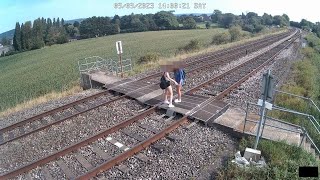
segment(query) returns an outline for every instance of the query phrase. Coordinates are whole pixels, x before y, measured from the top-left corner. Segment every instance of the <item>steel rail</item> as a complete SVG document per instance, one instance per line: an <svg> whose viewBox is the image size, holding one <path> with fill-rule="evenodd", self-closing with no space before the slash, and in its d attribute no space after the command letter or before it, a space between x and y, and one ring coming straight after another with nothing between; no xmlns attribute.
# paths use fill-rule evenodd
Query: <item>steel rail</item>
<svg viewBox="0 0 320 180"><path fill-rule="evenodd" d="M87 101L104 95L109 93L107 91L103 91L103 92L98 93L91 96L87 97L81 99L70 103L59 107L51 110L46 111L42 113L26 119L16 123L12 124L1 129L0 130L0 134L11 130L16 128L27 123L31 122L55 113L69 108Z"/></svg>
<svg viewBox="0 0 320 180"><path fill-rule="evenodd" d="M176 129L181 125L187 122L188 121L187 116L183 116L183 117L173 123L168 127L156 134L140 143L126 151L117 156L116 156L108 161L99 166L76 178L77 179L85 180L93 177L97 174L102 171L108 170L109 169L130 157L141 151L152 144L153 143L159 140L164 137L171 132Z"/></svg>
<svg viewBox="0 0 320 180"><path fill-rule="evenodd" d="M127 96L123 95L118 97L117 97L110 100L106 102L101 103L88 108L82 111L72 114L68 116L63 117L63 118L56 121L54 121L44 126L39 127L31 131L18 136L16 136L13 138L2 142L0 145L2 145L9 142L22 138L34 133L50 127L56 124L61 123L64 121L76 116L77 116L86 112L97 108L101 106L107 105L111 103L122 99L126 97Z"/></svg>
<svg viewBox="0 0 320 180"><path fill-rule="evenodd" d="M258 56L235 67L222 74L215 77L197 86L196 87L189 90L184 93L188 94L191 94L203 87L220 79L231 73L240 68L246 65L251 63L251 62L264 56L267 52L262 54L261 54ZM287 47L288 45L286 46L280 50L279 50L277 54L273 56L275 56L278 55L281 51ZM274 50L277 46L273 48ZM291 40L290 45L292 42ZM282 44L277 45L279 46Z"/></svg>
<svg viewBox="0 0 320 180"><path fill-rule="evenodd" d="M217 58L221 56L221 54L230 52L235 51L240 51L241 49L245 49L249 47L253 46L257 44L267 42L265 41L272 39L270 40L274 42L275 42L281 38L283 39L289 36L293 33L289 31L290 32L286 32L280 36L270 36L266 37L266 39L261 39L244 44L239 45L229 48L216 51L211 55L204 56L194 61L187 63L186 66L190 66L192 64L206 60L212 58ZM137 81L146 80L160 75L161 73L162 72L157 72L157 73L150 75L146 77L143 77L137 80ZM213 62L208 62L211 63ZM268 39L269 37L270 39Z"/></svg>

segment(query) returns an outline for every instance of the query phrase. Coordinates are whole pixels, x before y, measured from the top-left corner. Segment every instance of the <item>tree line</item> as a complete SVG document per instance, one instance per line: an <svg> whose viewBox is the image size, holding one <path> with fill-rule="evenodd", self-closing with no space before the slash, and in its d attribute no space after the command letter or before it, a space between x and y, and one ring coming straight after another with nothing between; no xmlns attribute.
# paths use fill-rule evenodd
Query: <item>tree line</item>
<svg viewBox="0 0 320 180"><path fill-rule="evenodd" d="M300 22L290 21L289 16L285 14L272 16L272 15L265 13L261 16L253 12L243 13L240 15L235 15L231 13L223 13L219 10L214 10L212 15L203 14L201 15L186 15L176 16L170 11L161 11L154 14L133 14L122 16L115 15L114 17L97 17L95 16L85 19L80 23L76 21L72 24L65 24L64 19L39 18L33 21L33 25L30 20L20 25L18 21L16 24L13 42L13 47L17 52L38 49L47 45L67 43L69 38L79 38L83 39L123 33L164 30L193 29L197 28L197 22L206 22L206 28L210 28L212 23L213 23L220 27L227 28L234 26L242 27L240 29L253 33L261 32L266 26L271 26L273 25L282 27L291 25L292 26L306 29L310 29L315 32L320 38L320 24L318 23L314 24L304 19Z"/></svg>
<svg viewBox="0 0 320 180"><path fill-rule="evenodd" d="M302 19L300 22L290 21L290 25L294 27L300 28L306 30L314 32L320 39L320 22L313 23L309 21L305 20L307 19Z"/></svg>
<svg viewBox="0 0 320 180"><path fill-rule="evenodd" d="M287 14L273 16L266 13L265 12L262 16L258 16L258 14L253 12L249 12L246 14L242 13L241 15L235 15L231 13L223 13L219 10L214 10L213 14L211 15L211 19L213 23L216 23L222 27L227 28L231 27L232 26L239 26L244 30L253 33L259 32L266 26L270 26L274 25L282 27L287 26L289 26L289 22L290 20Z"/></svg>
<svg viewBox="0 0 320 180"><path fill-rule="evenodd" d="M28 21L20 25L19 22L16 23L14 36L13 39L13 46L16 51L26 51L34 49L38 49L47 45L58 44L67 43L68 39L66 31L64 27L64 20L62 17L61 22L59 18L53 18L53 22L50 18L46 19L42 18L38 18L31 23L31 21Z"/></svg>
<svg viewBox="0 0 320 180"><path fill-rule="evenodd" d="M147 31L166 30L179 29L179 23L176 16L170 12L162 11L155 14L136 14L126 15L121 17L116 14L113 18L105 17L95 17L88 18L82 21L80 25L80 34L81 38L89 38L102 36L115 34L119 33L123 33L140 32Z"/></svg>

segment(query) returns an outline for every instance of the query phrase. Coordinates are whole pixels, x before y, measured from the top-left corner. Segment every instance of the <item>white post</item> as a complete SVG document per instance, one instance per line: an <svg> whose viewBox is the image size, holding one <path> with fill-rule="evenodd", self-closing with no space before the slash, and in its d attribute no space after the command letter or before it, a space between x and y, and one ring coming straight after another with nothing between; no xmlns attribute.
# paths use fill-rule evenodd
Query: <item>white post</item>
<svg viewBox="0 0 320 180"><path fill-rule="evenodd" d="M121 77L123 77L123 73L122 60L122 52L123 54L122 47L122 42L121 41L117 41L116 44L117 54L119 55L119 59L121 70Z"/></svg>

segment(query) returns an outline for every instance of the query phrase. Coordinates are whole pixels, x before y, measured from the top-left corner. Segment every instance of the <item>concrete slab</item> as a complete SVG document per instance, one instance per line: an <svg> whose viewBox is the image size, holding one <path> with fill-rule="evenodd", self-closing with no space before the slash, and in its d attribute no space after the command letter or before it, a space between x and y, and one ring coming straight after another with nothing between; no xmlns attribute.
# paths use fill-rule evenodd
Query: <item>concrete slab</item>
<svg viewBox="0 0 320 180"><path fill-rule="evenodd" d="M298 130L297 126L292 126L284 122L272 121L274 120L267 119L262 136L264 138L276 141L285 141L289 144L299 144L300 140L300 134ZM245 115L245 111L241 109L233 107L228 109L225 113L213 122L224 126L229 127L234 129L234 131L242 132L243 130ZM260 119L258 115L256 114L249 113L247 118L255 122L247 122L246 125L245 129L245 133L252 135L255 135L257 131L258 127L258 123ZM298 132L291 132L286 130L268 126L266 125L270 125L279 127L292 130Z"/></svg>
<svg viewBox="0 0 320 180"><path fill-rule="evenodd" d="M159 90L156 90L147 94L144 95L137 98L137 100L143 103L145 103L145 102L158 96L163 94L163 90L161 89L157 89Z"/></svg>
<svg viewBox="0 0 320 180"><path fill-rule="evenodd" d="M170 109L176 112L184 115L188 113L190 110L182 109L184 108L176 107L176 106L172 108L169 108L167 104L162 104L158 106L159 108L166 109Z"/></svg>
<svg viewBox="0 0 320 180"><path fill-rule="evenodd" d="M102 84L112 84L119 81L124 80L121 78L116 76L110 75L105 74L107 73L100 71L95 72L90 74L91 76L91 80L98 82Z"/></svg>
<svg viewBox="0 0 320 180"><path fill-rule="evenodd" d="M207 103L204 105L202 105L203 103L200 104L201 106L199 110L192 114L192 117L201 121L207 124L207 123L211 123L213 121L222 114L229 108L229 104L221 101L213 101L209 103Z"/></svg>
<svg viewBox="0 0 320 180"><path fill-rule="evenodd" d="M239 108L232 108L234 107L230 108L221 116L214 120L214 123L216 123L233 128L237 130L242 132L243 131L243 127L245 116L245 111ZM250 132L252 132L253 128L257 125L254 123L247 122L246 126L246 130L247 130Z"/></svg>

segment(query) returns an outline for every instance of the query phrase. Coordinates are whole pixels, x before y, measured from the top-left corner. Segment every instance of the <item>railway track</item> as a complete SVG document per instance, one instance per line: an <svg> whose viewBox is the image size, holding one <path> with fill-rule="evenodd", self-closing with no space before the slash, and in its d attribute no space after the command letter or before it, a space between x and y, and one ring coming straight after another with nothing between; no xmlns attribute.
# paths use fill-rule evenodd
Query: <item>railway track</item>
<svg viewBox="0 0 320 180"><path fill-rule="evenodd" d="M33 133L38 132L42 130L84 113L97 108L101 106L105 106L115 101L118 101L126 97L125 95L120 96L116 96L107 91L105 91L60 107L40 114L26 119L14 124L8 126L4 128L0 129L0 145L25 137ZM289 31L289 32L280 34L273 36L265 38L256 42L252 42L243 46L239 46L229 49L225 50L221 50L208 56L201 58L187 64L186 70L188 73L193 72L203 73L203 69L210 69L207 71L212 71L211 67L219 68L221 66L231 62L245 55L245 50L253 51L265 46L287 36L293 32ZM138 79L137 81L143 81L147 80L151 83L158 83L159 72L146 77Z"/></svg>
<svg viewBox="0 0 320 180"><path fill-rule="evenodd" d="M287 41L275 47L269 51L231 69L225 73L203 83L197 87L187 92L191 94L195 93L196 94L216 97L220 99L228 93L234 88L239 85L263 67L272 62L277 55L284 49L288 47L292 42ZM232 84L237 81L236 85ZM296 34L296 38L298 38Z"/></svg>
<svg viewBox="0 0 320 180"><path fill-rule="evenodd" d="M204 55L194 57L189 59L185 59L186 65L185 70L194 69L198 67L204 67L218 65L223 63L227 63L232 61L232 60L240 58L246 55L246 51L250 53L250 52L254 52L263 47L267 46L280 40L290 35L294 31L290 31L285 33L278 34L270 37L268 37L252 42L246 44L233 47L216 51L208 55L202 56ZM150 78L157 77L162 73L158 72L153 74L146 77L139 78L138 80L149 80Z"/></svg>
<svg viewBox="0 0 320 180"><path fill-rule="evenodd" d="M140 151L150 145L154 142L164 137L169 133L183 124L188 122L187 117L185 116L167 117L163 112L159 112L154 106L133 117L119 123L98 134L76 143L41 159L33 162L15 170L10 171L0 176L3 179L19 176L21 178L31 178L37 176L47 178L88 179L97 175L99 172L107 170L124 160L134 155L142 161L146 161L146 157L142 154L139 154ZM260 69L271 62L283 49L289 46L291 42L286 41L272 49L270 52L265 53L234 68L195 87L186 92L191 94L216 90L217 94L211 95L206 102L210 102L216 99L221 99L233 89L235 88ZM71 164L76 164L82 168L70 169ZM122 171L126 171L126 167L120 164L118 168ZM118 139L131 139L133 141L119 142ZM214 82L218 89L212 89ZM69 162L68 158L77 161L75 162ZM127 138L119 138L124 135ZM82 174L77 177L76 174ZM116 148L117 150L110 148ZM31 172L27 171L34 170Z"/></svg>

